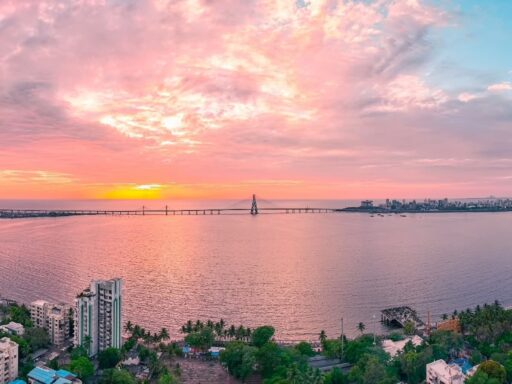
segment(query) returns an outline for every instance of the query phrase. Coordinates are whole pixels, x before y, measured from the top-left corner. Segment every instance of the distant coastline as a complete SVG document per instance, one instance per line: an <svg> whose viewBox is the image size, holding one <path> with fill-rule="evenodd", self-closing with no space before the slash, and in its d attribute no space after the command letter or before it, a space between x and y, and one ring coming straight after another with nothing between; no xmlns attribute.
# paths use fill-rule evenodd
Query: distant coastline
<svg viewBox="0 0 512 384"><path fill-rule="evenodd" d="M336 210L340 212L354 212L374 214L392 214L415 213L436 213L489 212L508 212L512 211L512 199L496 199L473 201L448 200L448 199L437 200L427 199L421 202L417 202L416 200L408 201L391 200L387 199L385 203L375 206L372 200L365 200L361 201L361 205L357 207L348 207Z"/></svg>

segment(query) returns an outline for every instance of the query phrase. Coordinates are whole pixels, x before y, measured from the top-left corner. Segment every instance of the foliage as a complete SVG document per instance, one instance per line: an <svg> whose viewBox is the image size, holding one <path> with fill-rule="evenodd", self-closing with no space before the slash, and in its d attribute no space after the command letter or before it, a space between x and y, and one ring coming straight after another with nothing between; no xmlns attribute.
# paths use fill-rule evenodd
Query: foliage
<svg viewBox="0 0 512 384"><path fill-rule="evenodd" d="M24 304L20 306L16 304L8 306L8 313L3 322L7 323L11 321L22 324L25 327L29 328L33 326L30 315L30 311Z"/></svg>
<svg viewBox="0 0 512 384"><path fill-rule="evenodd" d="M42 328L27 328L23 337L28 343L32 351L35 351L41 348L47 347L49 345L50 341L48 334L46 330Z"/></svg>
<svg viewBox="0 0 512 384"><path fill-rule="evenodd" d="M177 384L178 382L176 378L171 374L167 372L164 372L160 377L158 381L158 384Z"/></svg>
<svg viewBox="0 0 512 384"><path fill-rule="evenodd" d="M108 369L103 372L103 375L100 381L100 384L136 384L135 378L127 371L123 369Z"/></svg>
<svg viewBox="0 0 512 384"><path fill-rule="evenodd" d="M483 361L479 366L477 371L483 372L487 374L489 378L497 379L500 383L504 383L506 379L506 371L504 367L498 363L492 360Z"/></svg>
<svg viewBox="0 0 512 384"><path fill-rule="evenodd" d="M467 384L499 384L501 383L498 379L494 378L490 378L485 372L479 371L476 374L469 378L464 382Z"/></svg>
<svg viewBox="0 0 512 384"><path fill-rule="evenodd" d="M306 356L310 357L315 355L315 352L312 347L310 343L305 342L301 342L295 346L295 348L302 356Z"/></svg>
<svg viewBox="0 0 512 384"><path fill-rule="evenodd" d="M413 335L415 332L416 328L414 322L410 321L406 321L404 325L404 333L407 335Z"/></svg>
<svg viewBox="0 0 512 384"><path fill-rule="evenodd" d="M94 367L92 362L86 357L83 356L76 359L72 360L69 367L70 371L77 374L79 378L85 381L94 374Z"/></svg>
<svg viewBox="0 0 512 384"><path fill-rule="evenodd" d="M256 328L252 334L252 336L251 340L253 345L257 347L261 347L266 343L270 341L273 336L275 332L275 331L274 327L270 326L262 326L257 328Z"/></svg>
<svg viewBox="0 0 512 384"><path fill-rule="evenodd" d="M339 358L341 355L341 341L338 339L328 339L323 342L323 354L328 357L331 358Z"/></svg>
<svg viewBox="0 0 512 384"><path fill-rule="evenodd" d="M327 373L324 378L324 384L346 384L348 383L348 379L342 372L339 368L334 368L331 372Z"/></svg>
<svg viewBox="0 0 512 384"><path fill-rule="evenodd" d="M244 380L254 371L256 363L257 348L249 346L239 341L235 341L228 344L225 350L222 351L220 357L221 362L225 365L230 373L237 378Z"/></svg>
<svg viewBox="0 0 512 384"><path fill-rule="evenodd" d="M106 369L115 367L122 359L121 351L116 348L107 348L99 353L98 355L99 369Z"/></svg>
<svg viewBox="0 0 512 384"><path fill-rule="evenodd" d="M186 335L185 340L189 345L195 348L198 348L202 350L206 350L211 347L214 341L214 336L213 332L211 328L204 328L197 331L194 331Z"/></svg>
<svg viewBox="0 0 512 384"><path fill-rule="evenodd" d="M58 370L59 368L58 358L54 358L48 362L48 367L55 370Z"/></svg>

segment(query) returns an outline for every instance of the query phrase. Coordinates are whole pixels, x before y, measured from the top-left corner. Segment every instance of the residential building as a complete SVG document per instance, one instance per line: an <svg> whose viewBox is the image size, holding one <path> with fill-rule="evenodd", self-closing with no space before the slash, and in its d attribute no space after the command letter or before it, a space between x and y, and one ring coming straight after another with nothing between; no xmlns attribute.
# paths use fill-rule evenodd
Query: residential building
<svg viewBox="0 0 512 384"><path fill-rule="evenodd" d="M5 384L15 380L18 375L18 344L11 340L7 337L3 337L5 338L0 339L0 384Z"/></svg>
<svg viewBox="0 0 512 384"><path fill-rule="evenodd" d="M437 330L448 331L456 332L457 333L461 333L461 327L460 320L457 318L453 318L455 319L451 319L443 321L437 324Z"/></svg>
<svg viewBox="0 0 512 384"><path fill-rule="evenodd" d="M81 384L82 382L75 374L65 370L58 370L56 371L45 366L37 367L32 370L28 373L28 383L31 384Z"/></svg>
<svg viewBox="0 0 512 384"><path fill-rule="evenodd" d="M382 346L385 352L389 354L391 357L395 357L398 353L402 351L407 343L411 342L413 346L418 346L423 343L423 339L416 335L404 338L403 340L395 341L388 339L382 340Z"/></svg>
<svg viewBox="0 0 512 384"><path fill-rule="evenodd" d="M443 359L427 364L426 369L426 384L464 384L466 377L463 372L460 366L456 364L447 364Z"/></svg>
<svg viewBox="0 0 512 384"><path fill-rule="evenodd" d="M75 300L75 346L83 346L87 348L90 356L93 356L109 347L121 348L122 344L122 279L117 278L109 280L100 280L92 281L89 287L79 294Z"/></svg>
<svg viewBox="0 0 512 384"><path fill-rule="evenodd" d="M23 325L12 321L7 324L3 325L0 326L0 330L6 333L8 333L12 335L22 336L24 334L25 330Z"/></svg>
<svg viewBox="0 0 512 384"><path fill-rule="evenodd" d="M43 300L38 300L31 303L31 319L35 327L45 328L48 332L52 344L59 346L63 344L67 338L71 337L71 323L73 319L71 306L62 303L58 304L51 303Z"/></svg>

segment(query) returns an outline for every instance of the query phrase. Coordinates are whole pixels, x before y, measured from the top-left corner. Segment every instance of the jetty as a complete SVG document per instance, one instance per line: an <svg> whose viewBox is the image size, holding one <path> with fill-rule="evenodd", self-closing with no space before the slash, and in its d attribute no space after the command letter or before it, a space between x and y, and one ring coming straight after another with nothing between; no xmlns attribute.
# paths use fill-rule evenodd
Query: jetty
<svg viewBox="0 0 512 384"><path fill-rule="evenodd" d="M396 307L385 309L381 311L381 322L389 326L395 326L404 327L407 322L413 322L416 328L424 327L424 324L417 314L417 312L408 306L399 306L401 307Z"/></svg>

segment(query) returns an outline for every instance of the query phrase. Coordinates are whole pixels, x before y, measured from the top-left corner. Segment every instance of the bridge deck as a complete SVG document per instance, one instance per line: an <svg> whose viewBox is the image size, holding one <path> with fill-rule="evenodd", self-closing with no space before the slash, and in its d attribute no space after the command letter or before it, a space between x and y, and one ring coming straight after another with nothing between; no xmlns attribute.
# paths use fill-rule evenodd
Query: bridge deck
<svg viewBox="0 0 512 384"><path fill-rule="evenodd" d="M232 214L253 214L251 209L243 208L212 208L200 209L196 208L192 209L168 209L149 209L127 210L68 210L14 209L0 209L0 218L44 217L53 217L91 215L179 215L209 215ZM282 208L258 208L258 214L295 214L318 213L330 213L339 212L339 209L327 208L321 208L286 207Z"/></svg>

